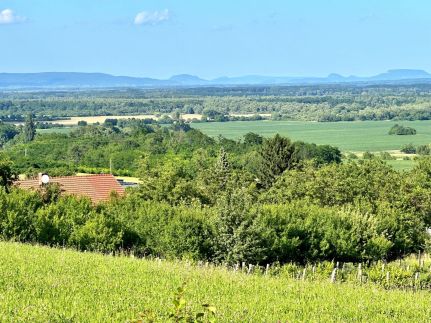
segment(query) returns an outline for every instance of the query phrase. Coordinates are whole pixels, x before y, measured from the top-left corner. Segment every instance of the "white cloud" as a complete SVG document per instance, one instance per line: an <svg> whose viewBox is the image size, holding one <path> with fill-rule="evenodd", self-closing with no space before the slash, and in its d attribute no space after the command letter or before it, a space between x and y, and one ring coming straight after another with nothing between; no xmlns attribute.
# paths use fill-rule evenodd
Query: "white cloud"
<svg viewBox="0 0 431 323"><path fill-rule="evenodd" d="M10 9L5 9L1 11L0 12L0 24L8 24L21 23L26 21L26 18L24 17L18 16Z"/></svg>
<svg viewBox="0 0 431 323"><path fill-rule="evenodd" d="M170 19L170 13L168 9L164 9L166 10L158 11L143 11L137 14L133 22L137 25L155 25L161 23Z"/></svg>

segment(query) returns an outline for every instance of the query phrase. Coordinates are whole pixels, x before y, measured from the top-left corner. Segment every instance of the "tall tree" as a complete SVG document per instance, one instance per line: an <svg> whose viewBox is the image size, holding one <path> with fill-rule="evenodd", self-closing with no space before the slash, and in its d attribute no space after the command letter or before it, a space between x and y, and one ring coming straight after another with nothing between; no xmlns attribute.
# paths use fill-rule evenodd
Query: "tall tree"
<svg viewBox="0 0 431 323"><path fill-rule="evenodd" d="M226 186L227 183L229 179L230 171L230 164L228 158L228 156L224 148L221 148L220 151L219 156L216 163L214 168L214 172L215 178L218 184L218 189L219 189L223 190Z"/></svg>
<svg viewBox="0 0 431 323"><path fill-rule="evenodd" d="M26 119L26 121L24 127L24 141L26 142L30 142L34 140L36 133L36 126L34 122L32 114L29 114Z"/></svg>
<svg viewBox="0 0 431 323"><path fill-rule="evenodd" d="M219 199L215 208L217 215L215 229L216 233L215 246L215 259L220 262L225 262L229 264L241 263L242 262L257 263L265 259L265 249L262 244L260 230L262 229L257 226L255 222L258 217L257 210L252 208L253 202L253 197L249 194L245 188L230 188L223 191Z"/></svg>
<svg viewBox="0 0 431 323"><path fill-rule="evenodd" d="M270 187L277 177L282 174L285 170L293 167L295 163L294 153L295 149L290 139L281 136L277 134L275 137L265 140L260 151L261 162L260 164L258 177L261 184L265 187Z"/></svg>

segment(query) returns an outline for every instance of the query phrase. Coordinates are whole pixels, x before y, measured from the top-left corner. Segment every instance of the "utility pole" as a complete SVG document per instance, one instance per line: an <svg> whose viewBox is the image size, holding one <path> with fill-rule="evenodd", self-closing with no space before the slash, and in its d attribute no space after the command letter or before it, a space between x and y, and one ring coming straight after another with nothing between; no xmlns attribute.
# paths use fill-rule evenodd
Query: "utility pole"
<svg viewBox="0 0 431 323"><path fill-rule="evenodd" d="M112 158L110 158L109 163L110 173L112 176Z"/></svg>

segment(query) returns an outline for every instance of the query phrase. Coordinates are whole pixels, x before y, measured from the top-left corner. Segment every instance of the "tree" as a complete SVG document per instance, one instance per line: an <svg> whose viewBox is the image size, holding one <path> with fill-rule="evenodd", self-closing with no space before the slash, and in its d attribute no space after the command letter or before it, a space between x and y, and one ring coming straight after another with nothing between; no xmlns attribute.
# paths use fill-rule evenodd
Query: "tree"
<svg viewBox="0 0 431 323"><path fill-rule="evenodd" d="M104 126L109 127L116 127L118 123L118 119L112 119L114 118L109 119L109 118L104 121Z"/></svg>
<svg viewBox="0 0 431 323"><path fill-rule="evenodd" d="M13 182L17 177L17 176L14 170L13 171L12 163L11 161L0 154L0 187L4 187L8 193L9 189Z"/></svg>
<svg viewBox="0 0 431 323"><path fill-rule="evenodd" d="M214 175L216 182L217 180L218 188L219 190L223 190L226 186L227 183L229 179L230 171L230 163L229 163L227 154L223 148L221 148L220 151L219 156L214 169Z"/></svg>
<svg viewBox="0 0 431 323"><path fill-rule="evenodd" d="M332 163L340 163L341 161L341 152L338 148L330 146L331 145L320 145L322 146L317 146L317 152L315 158L315 159L319 165L327 164Z"/></svg>
<svg viewBox="0 0 431 323"><path fill-rule="evenodd" d="M252 196L248 194L245 189L227 189L220 198L216 207L217 216L216 223L216 239L215 248L216 260L231 264L243 262L243 261L256 263L265 259L265 251L261 244L260 234L260 230L256 225L255 220L257 217L256 210L252 209Z"/></svg>
<svg viewBox="0 0 431 323"><path fill-rule="evenodd" d="M0 146L2 146L6 143L14 138L19 132L15 126L14 125L4 124L4 123L0 121Z"/></svg>
<svg viewBox="0 0 431 323"><path fill-rule="evenodd" d="M26 142L30 142L34 140L36 133L36 127L33 118L34 117L30 114L29 114L26 119L26 121L24 127L24 141Z"/></svg>
<svg viewBox="0 0 431 323"><path fill-rule="evenodd" d="M396 124L390 129L389 134L390 135L416 135L416 131L417 132L414 128L409 127L405 127L401 125Z"/></svg>
<svg viewBox="0 0 431 323"><path fill-rule="evenodd" d="M431 146L429 145L419 145L416 149L416 153L420 155L430 155L431 153Z"/></svg>
<svg viewBox="0 0 431 323"><path fill-rule="evenodd" d="M182 119L181 116L181 110L177 109L176 110L172 112L171 116L172 120L176 121L180 121Z"/></svg>
<svg viewBox="0 0 431 323"><path fill-rule="evenodd" d="M250 132L245 135L244 136L244 143L245 145L250 146L261 145L263 142L263 137L255 133L251 132Z"/></svg>
<svg viewBox="0 0 431 323"><path fill-rule="evenodd" d="M294 152L294 146L289 138L281 137L278 133L276 136L265 141L260 151L261 162L260 164L258 177L261 183L264 187L270 187L277 177L281 175L285 170L294 167L295 161L293 156Z"/></svg>
<svg viewBox="0 0 431 323"><path fill-rule="evenodd" d="M402 152L406 154L414 154L416 153L416 149L414 145L411 143L409 144L407 144L403 146L400 150Z"/></svg>

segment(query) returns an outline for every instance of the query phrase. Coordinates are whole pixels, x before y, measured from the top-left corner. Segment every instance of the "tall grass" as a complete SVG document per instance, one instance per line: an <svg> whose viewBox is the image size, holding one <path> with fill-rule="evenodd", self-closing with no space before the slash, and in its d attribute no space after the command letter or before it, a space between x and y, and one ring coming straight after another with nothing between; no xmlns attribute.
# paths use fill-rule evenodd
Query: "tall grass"
<svg viewBox="0 0 431 323"><path fill-rule="evenodd" d="M386 290L378 285L369 283L363 285L351 283L329 282L329 276L322 279L298 279L280 273L276 275L248 274L233 270L204 264L197 266L182 262L169 262L158 260L144 260L131 257L118 257L11 243L0 243L0 322L30 321L35 322L122 322L141 318L164 322L169 321L169 315L175 311L174 300L179 298L172 293L185 283L185 287L181 294L190 313L200 313L203 304L209 304L216 309L217 322L298 321L309 322L321 321L412 322L427 322L431 316L431 295L428 291L402 290Z"/></svg>

